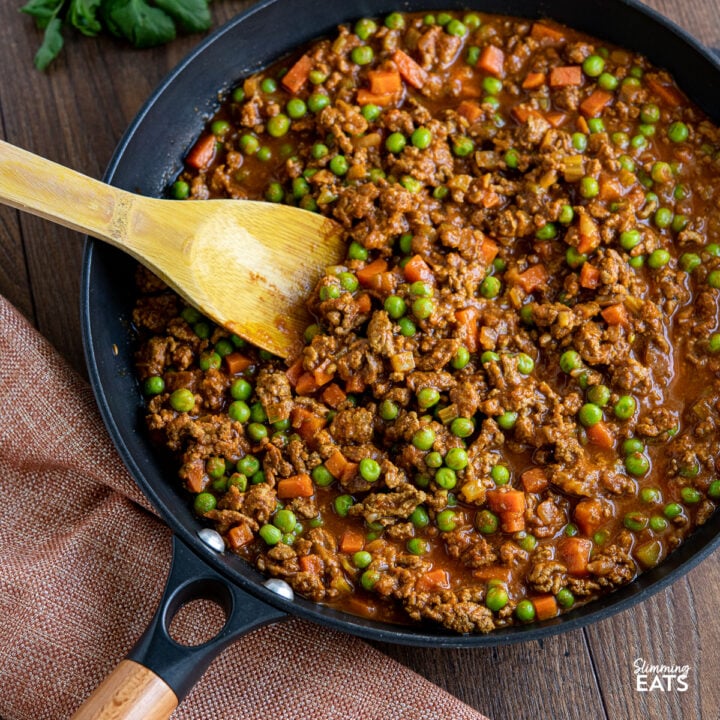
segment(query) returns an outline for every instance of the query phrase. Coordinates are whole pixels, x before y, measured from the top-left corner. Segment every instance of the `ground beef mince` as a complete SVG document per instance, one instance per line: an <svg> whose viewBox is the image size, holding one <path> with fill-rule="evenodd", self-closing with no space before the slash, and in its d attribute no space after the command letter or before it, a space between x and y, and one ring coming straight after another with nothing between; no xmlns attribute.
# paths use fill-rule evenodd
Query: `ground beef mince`
<svg viewBox="0 0 720 720"><path fill-rule="evenodd" d="M216 326L141 270L135 320L141 336L136 368L148 399L148 429L177 458L180 481L195 496L194 509L224 536L228 548L309 598L380 619L437 622L460 632L488 632L497 627L545 619L633 580L640 571L656 566L699 524L710 518L720 498L719 462L720 382L720 133L663 73L638 56L553 24L477 14L392 15L360 21L238 84L186 158L186 168L170 190L176 199L249 198L288 203L335 218L348 239L345 264L329 268L307 301L315 320L306 330L304 350L286 363Z"/></svg>

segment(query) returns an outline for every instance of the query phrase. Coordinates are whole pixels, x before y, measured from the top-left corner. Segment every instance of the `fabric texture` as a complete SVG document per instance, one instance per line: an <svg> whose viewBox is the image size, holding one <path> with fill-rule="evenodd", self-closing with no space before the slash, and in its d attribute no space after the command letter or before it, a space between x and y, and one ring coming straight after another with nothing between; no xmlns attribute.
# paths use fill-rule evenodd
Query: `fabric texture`
<svg viewBox="0 0 720 720"><path fill-rule="evenodd" d="M69 717L133 645L150 619L159 600L170 563L171 533L149 510L149 505L121 463L102 424L90 389L13 307L0 298L0 614L0 716L5 720L58 720ZM222 652L172 717L179 720L204 719L290 720L296 718L385 720L445 718L484 720L484 716L358 639L296 619L253 632ZM202 612L186 611L178 622L178 633L188 641L201 636L207 619Z"/></svg>

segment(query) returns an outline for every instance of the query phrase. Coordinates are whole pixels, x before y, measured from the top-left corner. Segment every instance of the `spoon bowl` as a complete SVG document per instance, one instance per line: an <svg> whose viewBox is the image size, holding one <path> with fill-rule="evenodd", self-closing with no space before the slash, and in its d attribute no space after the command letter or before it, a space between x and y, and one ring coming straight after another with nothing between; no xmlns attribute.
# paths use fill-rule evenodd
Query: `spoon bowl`
<svg viewBox="0 0 720 720"><path fill-rule="evenodd" d="M285 205L243 200L176 201L150 198L115 188L0 140L0 202L88 234L121 249L140 261L188 302L221 326L262 348L287 359L301 348L303 330L311 321L304 301L325 267L339 264L345 252L337 223L320 215Z"/></svg>

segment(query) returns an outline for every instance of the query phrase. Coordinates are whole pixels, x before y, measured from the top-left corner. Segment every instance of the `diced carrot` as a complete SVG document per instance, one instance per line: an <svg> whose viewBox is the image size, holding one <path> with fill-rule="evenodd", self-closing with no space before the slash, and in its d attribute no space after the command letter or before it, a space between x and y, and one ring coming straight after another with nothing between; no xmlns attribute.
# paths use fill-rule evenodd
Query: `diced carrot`
<svg viewBox="0 0 720 720"><path fill-rule="evenodd" d="M448 572L440 567L427 572L418 579L416 583L416 589L422 591L429 591L437 589L446 589L450 587Z"/></svg>
<svg viewBox="0 0 720 720"><path fill-rule="evenodd" d="M316 391L319 387L312 373L308 372L305 372L298 377L295 387L295 390L298 395L308 395Z"/></svg>
<svg viewBox="0 0 720 720"><path fill-rule="evenodd" d="M349 528L344 531L340 541L339 548L341 552L349 554L355 553L363 549L364 543L364 536L360 533Z"/></svg>
<svg viewBox="0 0 720 720"><path fill-rule="evenodd" d="M603 178L599 189L598 200L605 202L613 202L619 200L623 194L623 190L621 182L615 178Z"/></svg>
<svg viewBox="0 0 720 720"><path fill-rule="evenodd" d="M496 77L504 77L504 61L505 57L503 51L492 45L487 45L483 50L477 63L477 67Z"/></svg>
<svg viewBox="0 0 720 720"><path fill-rule="evenodd" d="M627 327L629 323L629 319L626 307L621 303L620 303L606 307L601 313L603 319L610 325L621 325Z"/></svg>
<svg viewBox="0 0 720 720"><path fill-rule="evenodd" d="M545 84L547 78L545 73L531 72L526 77L522 84L522 88L528 90L536 89L540 87Z"/></svg>
<svg viewBox="0 0 720 720"><path fill-rule="evenodd" d="M282 78L281 82L284 87L294 94L298 93L307 81L312 65L312 59L307 55L303 55L288 71Z"/></svg>
<svg viewBox="0 0 720 720"><path fill-rule="evenodd" d="M585 134L589 134L589 126L586 119L582 115L578 115L576 121L577 129L581 132Z"/></svg>
<svg viewBox="0 0 720 720"><path fill-rule="evenodd" d="M367 72L368 78L370 85L370 91L376 95L392 95L398 93L402 90L402 82L399 72L391 70L376 70Z"/></svg>
<svg viewBox="0 0 720 720"><path fill-rule="evenodd" d="M409 282L421 281L434 284L435 280L434 274L423 258L419 255L413 255L403 268L403 274L405 279Z"/></svg>
<svg viewBox="0 0 720 720"><path fill-rule="evenodd" d="M607 91L600 89L596 89L592 94L582 101L579 107L581 113L587 117L596 117L613 99L613 94Z"/></svg>
<svg viewBox="0 0 720 720"><path fill-rule="evenodd" d="M295 387L299 378L304 372L303 362L303 358L301 355L286 371L286 375L291 385Z"/></svg>
<svg viewBox="0 0 720 720"><path fill-rule="evenodd" d="M322 559L317 554L308 554L310 555L300 556L298 560L299 565L302 571L311 573L315 575L319 575L323 572L324 566Z"/></svg>
<svg viewBox="0 0 720 720"><path fill-rule="evenodd" d="M478 347L478 309L470 306L461 310L457 310L454 315L458 326L458 338L465 346L470 353L476 352Z"/></svg>
<svg viewBox="0 0 720 720"><path fill-rule="evenodd" d="M577 504L573 512L573 517L581 532L588 536L593 535L605 521L605 517L603 513L603 507L600 501L596 499L584 499Z"/></svg>
<svg viewBox="0 0 720 720"><path fill-rule="evenodd" d="M224 358L227 370L229 374L237 374L247 369L252 363L251 359L244 355L238 352L228 353Z"/></svg>
<svg viewBox="0 0 720 720"><path fill-rule="evenodd" d="M526 123L531 116L542 119L543 115L533 108L522 104L520 105L516 105L511 108L511 113L516 120L521 123Z"/></svg>
<svg viewBox="0 0 720 720"><path fill-rule="evenodd" d="M584 254L591 253L599 247L601 240L600 230L596 221L587 212L583 211L579 214L578 227L578 231L580 237L577 248L578 252Z"/></svg>
<svg viewBox="0 0 720 720"><path fill-rule="evenodd" d="M579 576L586 575L588 571L587 568L589 557L592 547L592 542L590 539L577 537L565 537L560 540L558 544L558 557L563 564L567 567L568 573Z"/></svg>
<svg viewBox="0 0 720 720"><path fill-rule="evenodd" d="M588 262L585 262L582 266L579 276L579 282L581 287L588 289L596 289L600 283L600 270L592 265Z"/></svg>
<svg viewBox="0 0 720 720"><path fill-rule="evenodd" d="M525 495L522 491L513 489L505 490L498 489L496 490L488 490L486 496L489 507L493 512L500 513L508 512L513 513L522 513L525 509Z"/></svg>
<svg viewBox="0 0 720 720"><path fill-rule="evenodd" d="M196 459L183 465L181 476L184 480L188 490L193 493L199 493L203 491L209 482L209 478L205 470L205 465L204 461L200 459Z"/></svg>
<svg viewBox="0 0 720 720"><path fill-rule="evenodd" d="M657 76L646 74L643 79L643 83L647 86L649 90L661 100L672 108L678 107L686 103L686 98L678 88L673 85L665 85Z"/></svg>
<svg viewBox="0 0 720 720"><path fill-rule="evenodd" d="M417 89L421 89L427 80L427 72L412 58L400 49L397 49L391 58L395 63L401 76L408 84Z"/></svg>
<svg viewBox="0 0 720 720"><path fill-rule="evenodd" d="M313 372L313 377L318 387L325 385L331 381L334 377L334 373L328 373L325 367L320 367L316 368Z"/></svg>
<svg viewBox="0 0 720 720"><path fill-rule="evenodd" d="M563 41L567 38L560 30L551 26L541 22L535 22L531 29L530 36L537 40L542 40L547 39L557 43Z"/></svg>
<svg viewBox="0 0 720 720"><path fill-rule="evenodd" d="M555 67L550 71L549 80L549 84L551 88L557 88L569 86L578 86L582 84L582 70L580 65L568 66Z"/></svg>
<svg viewBox="0 0 720 720"><path fill-rule="evenodd" d="M479 254L482 258L486 266L489 266L495 259L499 251L499 246L492 240L486 237L483 237L478 249Z"/></svg>
<svg viewBox="0 0 720 720"><path fill-rule="evenodd" d="M548 274L544 265L540 264L531 266L521 273L517 274L517 282L526 293L530 294L536 290L543 289L547 286Z"/></svg>
<svg viewBox="0 0 720 720"><path fill-rule="evenodd" d="M342 482L346 482L354 476L357 470L358 465L348 461L340 450L336 450L324 463L325 467L334 477Z"/></svg>
<svg viewBox="0 0 720 720"><path fill-rule="evenodd" d="M322 394L322 399L326 404L335 409L347 398L346 394L335 382L326 387Z"/></svg>
<svg viewBox="0 0 720 720"><path fill-rule="evenodd" d="M354 297L360 314L367 314L371 311L372 307L372 300L369 294L365 293L361 293Z"/></svg>
<svg viewBox="0 0 720 720"><path fill-rule="evenodd" d="M384 107L391 104L396 99L397 95L396 93L384 93L382 94L374 93L370 90L362 88L357 91L357 104L360 105L372 104Z"/></svg>
<svg viewBox="0 0 720 720"><path fill-rule="evenodd" d="M226 538L231 549L236 550L250 543L253 539L253 532L247 524L244 523L233 527L227 532Z"/></svg>
<svg viewBox="0 0 720 720"><path fill-rule="evenodd" d="M536 615L536 619L540 621L552 618L556 616L558 612L558 607L556 598L552 595L549 594L531 598Z"/></svg>
<svg viewBox="0 0 720 720"><path fill-rule="evenodd" d="M290 499L300 497L311 497L314 493L314 489L311 477L305 473L300 474L287 478L279 480L276 487L277 497L280 499Z"/></svg>
<svg viewBox="0 0 720 720"><path fill-rule="evenodd" d="M373 276L386 271L388 267L388 263L382 258L378 258L356 272L356 275L360 284L364 287L368 287Z"/></svg>
<svg viewBox="0 0 720 720"><path fill-rule="evenodd" d="M369 598L359 597L355 595L351 595L347 599L343 601L344 607L347 611L353 615L368 618L373 618L377 617L379 610L378 606L373 598Z"/></svg>
<svg viewBox="0 0 720 720"><path fill-rule="evenodd" d="M596 446L606 449L612 449L614 446L615 439L608 425L603 422L599 422L591 427L588 427L586 431L588 439Z"/></svg>
<svg viewBox="0 0 720 720"><path fill-rule="evenodd" d="M306 442L310 442L314 437L326 424L326 419L316 415L304 407L296 406L292 410L290 415L291 425Z"/></svg>
<svg viewBox="0 0 720 720"><path fill-rule="evenodd" d="M206 169L212 162L214 158L216 149L216 139L214 135L206 135L198 140L188 154L186 158L186 163L192 167L198 169Z"/></svg>
<svg viewBox="0 0 720 720"><path fill-rule="evenodd" d="M503 532L510 533L520 532L525 529L525 524L524 513L520 512L499 512L500 527Z"/></svg>
<svg viewBox="0 0 720 720"><path fill-rule="evenodd" d="M472 123L481 117L483 113L479 104L470 100L463 100L458 106L456 110L457 113L468 120L468 122Z"/></svg>
<svg viewBox="0 0 720 720"><path fill-rule="evenodd" d="M543 468L539 467L534 467L523 472L521 476L521 481L526 492L535 493L543 492L548 487L548 480Z"/></svg>
<svg viewBox="0 0 720 720"><path fill-rule="evenodd" d="M511 577L511 568L495 566L492 565L479 568L472 571L473 577L481 581L498 580L505 582L509 582Z"/></svg>
<svg viewBox="0 0 720 720"><path fill-rule="evenodd" d="M359 393L364 391L366 384L362 378L359 374L355 374L345 380L345 389L346 393Z"/></svg>
<svg viewBox="0 0 720 720"><path fill-rule="evenodd" d="M370 277L367 284L368 289L372 290L382 296L388 296L394 292L396 285L396 277L394 273L390 271L385 271L383 272L379 272Z"/></svg>
<svg viewBox="0 0 720 720"><path fill-rule="evenodd" d="M564 124L568 117L565 113L557 111L545 113L545 118L550 124L553 128L559 128Z"/></svg>

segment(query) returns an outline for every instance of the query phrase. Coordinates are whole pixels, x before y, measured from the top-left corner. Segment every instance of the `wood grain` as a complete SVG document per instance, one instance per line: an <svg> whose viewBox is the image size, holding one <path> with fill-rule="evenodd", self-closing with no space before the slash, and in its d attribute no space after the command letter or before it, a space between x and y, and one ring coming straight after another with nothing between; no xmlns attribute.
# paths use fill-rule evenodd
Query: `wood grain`
<svg viewBox="0 0 720 720"><path fill-rule="evenodd" d="M378 644L384 651L493 718L517 720L610 718L657 718L661 720L717 718L720 698L717 668L720 661L720 625L716 620L720 581L720 556L716 553L683 579L645 603L591 627L538 642L471 651L408 648ZM17 12L19 1L0 3L0 46L4 62L3 80L0 84L0 131L6 140L95 177L101 176L123 131L159 81L199 40L198 35L179 39L170 46L138 52L108 38L94 40L68 35L63 56L47 75L32 70L32 55L41 38L29 19ZM84 373L78 311L78 295L82 242L78 235L0 207L0 291L20 308L58 348L79 372ZM674 20L710 47L720 48L720 8L717 0L652 0L647 4ZM637 657L654 664L690 665L688 692L637 692L633 664ZM215 0L212 5L216 26L252 3L239 0Z"/></svg>

